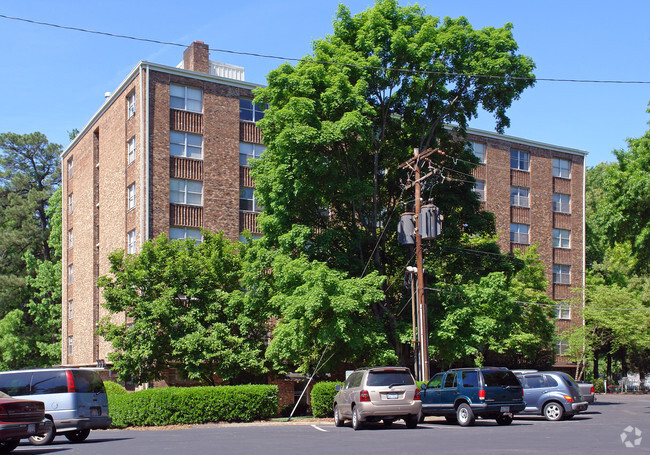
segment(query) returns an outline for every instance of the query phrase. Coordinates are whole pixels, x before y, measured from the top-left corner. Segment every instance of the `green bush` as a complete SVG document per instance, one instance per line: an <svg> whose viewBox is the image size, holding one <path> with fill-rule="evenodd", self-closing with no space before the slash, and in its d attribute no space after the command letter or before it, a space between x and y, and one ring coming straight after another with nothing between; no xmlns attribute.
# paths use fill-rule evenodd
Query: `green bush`
<svg viewBox="0 0 650 455"><path fill-rule="evenodd" d="M334 388L337 384L342 386L342 382L319 382L314 385L311 392L311 402L312 412L314 417L329 417L333 416L333 408L334 398L337 392Z"/></svg>
<svg viewBox="0 0 650 455"><path fill-rule="evenodd" d="M115 382L111 381L105 381L104 384L105 390L106 388L106 393L110 395L125 394L127 393L126 389L121 385Z"/></svg>
<svg viewBox="0 0 650 455"><path fill-rule="evenodd" d="M601 378L599 378L595 380L593 384L594 384L595 393L603 393L605 392L604 387L604 380Z"/></svg>
<svg viewBox="0 0 650 455"><path fill-rule="evenodd" d="M113 427L121 428L129 426L157 426L179 424L195 424L220 421L233 422L243 422L270 418L278 412L278 388L274 385L243 385L237 386L198 387L179 388L173 387L152 389L126 394L109 394L109 409L113 422Z"/></svg>

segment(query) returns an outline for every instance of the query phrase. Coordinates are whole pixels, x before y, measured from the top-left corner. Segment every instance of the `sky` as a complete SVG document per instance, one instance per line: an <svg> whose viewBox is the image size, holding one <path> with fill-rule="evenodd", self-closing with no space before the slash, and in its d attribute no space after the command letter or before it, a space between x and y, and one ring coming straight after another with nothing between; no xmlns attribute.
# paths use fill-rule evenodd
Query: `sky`
<svg viewBox="0 0 650 455"><path fill-rule="evenodd" d="M511 22L520 53L531 57L536 64L535 75L539 78L595 80L641 81L645 84L579 83L538 81L534 87L527 89L508 112L512 124L504 134L530 140L587 151L587 167L616 160L612 151L626 148L626 139L641 137L649 128L650 114L646 112L650 98L650 0L622 0L615 2L600 0L546 0L537 2L468 0L445 1L424 0L417 2L429 14L440 18L466 16L474 28L499 27ZM40 130L52 142L67 146L69 130L82 128L103 103L105 92L113 91L140 60L175 66L182 60L183 47L143 42L38 25L0 17L0 132L28 133ZM300 58L310 53L312 41L332 33L332 25L339 3L344 3L355 14L372 6L373 0L295 0L201 1L128 1L6 0L0 3L0 15L187 45L196 40L205 42L212 49L272 55L287 58ZM285 61L211 51L211 59L245 67L247 81L264 84L268 73ZM495 123L491 114L483 112L469 126L493 132ZM402 6L416 3L401 1Z"/></svg>

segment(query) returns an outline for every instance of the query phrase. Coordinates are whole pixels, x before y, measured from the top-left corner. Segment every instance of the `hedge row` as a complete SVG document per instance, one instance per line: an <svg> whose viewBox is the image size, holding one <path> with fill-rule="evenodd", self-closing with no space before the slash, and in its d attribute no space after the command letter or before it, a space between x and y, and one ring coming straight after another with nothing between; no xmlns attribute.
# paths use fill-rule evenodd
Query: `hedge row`
<svg viewBox="0 0 650 455"><path fill-rule="evenodd" d="M337 385L342 385L342 382L319 382L314 385L311 392L311 402L312 412L314 417L333 417L333 408L334 398L337 392L334 387Z"/></svg>
<svg viewBox="0 0 650 455"><path fill-rule="evenodd" d="M270 418L278 413L278 387L274 385L243 385L239 386L196 387L181 388L173 387L146 390L125 394L108 393L110 414L113 420L112 426L118 428L130 426L157 426L179 424L194 424L223 421L230 422L243 422Z"/></svg>

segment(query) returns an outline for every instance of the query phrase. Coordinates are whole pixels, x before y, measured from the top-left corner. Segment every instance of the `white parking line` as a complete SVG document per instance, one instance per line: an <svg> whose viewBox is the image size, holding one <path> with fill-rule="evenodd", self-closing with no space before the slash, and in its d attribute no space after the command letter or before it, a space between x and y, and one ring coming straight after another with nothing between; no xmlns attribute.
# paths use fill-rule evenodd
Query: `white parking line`
<svg viewBox="0 0 650 455"><path fill-rule="evenodd" d="M312 424L311 426L316 429L323 432L329 432L326 430L321 428L316 425L314 425Z"/></svg>

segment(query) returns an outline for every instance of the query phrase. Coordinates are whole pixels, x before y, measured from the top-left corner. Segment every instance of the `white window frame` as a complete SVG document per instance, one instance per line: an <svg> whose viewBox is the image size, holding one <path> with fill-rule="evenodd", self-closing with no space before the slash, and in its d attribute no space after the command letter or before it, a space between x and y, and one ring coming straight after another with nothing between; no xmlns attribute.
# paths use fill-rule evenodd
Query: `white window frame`
<svg viewBox="0 0 650 455"><path fill-rule="evenodd" d="M258 202L255 196L255 188L240 187L240 212L258 213L262 212L263 208ZM250 202L252 209L246 208L242 208L244 202L247 206Z"/></svg>
<svg viewBox="0 0 650 455"><path fill-rule="evenodd" d="M136 252L136 230L134 229L127 233L127 253L130 254L135 254Z"/></svg>
<svg viewBox="0 0 650 455"><path fill-rule="evenodd" d="M571 265L555 264L553 266L553 284L571 284Z"/></svg>
<svg viewBox="0 0 650 455"><path fill-rule="evenodd" d="M203 182L184 179L170 179L170 203L177 204L199 206L203 206ZM198 195L199 202L194 201ZM188 202L191 198L194 202ZM174 188L175 185L178 188Z"/></svg>
<svg viewBox="0 0 650 455"><path fill-rule="evenodd" d="M73 157L70 157L67 161L68 169L68 173L67 178L70 179L73 177L74 170L74 166Z"/></svg>
<svg viewBox="0 0 650 455"><path fill-rule="evenodd" d="M511 206L529 208L530 206L530 189L525 187L511 186Z"/></svg>
<svg viewBox="0 0 650 455"><path fill-rule="evenodd" d="M266 106L262 109L258 108L259 104L254 103L252 99L248 98L240 98L240 121L247 122L256 122L260 120L264 117L264 113ZM247 105L250 101L250 107Z"/></svg>
<svg viewBox="0 0 650 455"><path fill-rule="evenodd" d="M510 156L511 169L524 171L525 172L529 172L530 168L530 153L521 151L515 149L511 149ZM521 167L524 165L525 163L525 167Z"/></svg>
<svg viewBox="0 0 650 455"><path fill-rule="evenodd" d="M553 228L553 247L561 249L571 249L571 230Z"/></svg>
<svg viewBox="0 0 650 455"><path fill-rule="evenodd" d="M127 96L127 119L129 119L135 115L136 111L135 112L136 104L136 99L135 90L134 90L128 95Z"/></svg>
<svg viewBox="0 0 650 455"><path fill-rule="evenodd" d="M571 195L567 194L559 193L553 193L553 212L569 214L571 213Z"/></svg>
<svg viewBox="0 0 650 455"><path fill-rule="evenodd" d="M266 147L262 145L244 142L240 142L239 151L239 162L240 166L250 167L250 161L254 159L259 159L262 155L266 149Z"/></svg>
<svg viewBox="0 0 650 455"><path fill-rule="evenodd" d="M68 249L72 249L73 248L74 238L73 230L72 228L68 230Z"/></svg>
<svg viewBox="0 0 650 455"><path fill-rule="evenodd" d="M73 284L73 264L69 264L68 267L68 284Z"/></svg>
<svg viewBox="0 0 650 455"><path fill-rule="evenodd" d="M475 184L474 185L474 191L478 196L479 201L484 202L486 201L486 192L485 188L487 183L483 180L476 180Z"/></svg>
<svg viewBox="0 0 650 455"><path fill-rule="evenodd" d="M557 350L557 355L561 356L565 356L570 347L569 343L565 340L557 340L555 344L556 352Z"/></svg>
<svg viewBox="0 0 650 455"><path fill-rule="evenodd" d="M71 320L73 319L74 315L73 299L69 299L71 300L68 300L68 319Z"/></svg>
<svg viewBox="0 0 650 455"><path fill-rule="evenodd" d="M134 182L128 186L127 189L127 210L130 210L135 208L136 204L136 183Z"/></svg>
<svg viewBox="0 0 650 455"><path fill-rule="evenodd" d="M569 160L558 158L553 158L553 177L569 179L571 178L571 161Z"/></svg>
<svg viewBox="0 0 650 455"><path fill-rule="evenodd" d="M201 113L203 112L203 90L199 88L174 84L170 84L170 108L173 109ZM195 95L200 93L200 99L189 95Z"/></svg>
<svg viewBox="0 0 650 455"><path fill-rule="evenodd" d="M203 159L203 137L200 135L170 130L170 155L180 157L194 159ZM197 147L196 143L190 143L190 140L198 138L199 145ZM198 156L190 152L198 150Z"/></svg>
<svg viewBox="0 0 650 455"><path fill-rule="evenodd" d="M68 213L71 214L72 214L74 209L73 200L73 193L70 193L68 196Z"/></svg>
<svg viewBox="0 0 650 455"><path fill-rule="evenodd" d="M530 226L525 224L511 223L510 226L510 239L511 243L519 244L523 244L527 245L530 244Z"/></svg>
<svg viewBox="0 0 650 455"><path fill-rule="evenodd" d="M484 164L486 163L486 144L475 142L471 142L472 151L475 156L479 159L479 163Z"/></svg>
<svg viewBox="0 0 650 455"><path fill-rule="evenodd" d="M68 356L72 356L74 351L74 345L73 336L68 336Z"/></svg>
<svg viewBox="0 0 650 455"><path fill-rule="evenodd" d="M169 236L170 240L178 239L179 240L183 240L192 239L199 243L203 242L202 241L202 236L200 228L194 228L179 226L170 226L170 234ZM196 234L198 235L191 235Z"/></svg>
<svg viewBox="0 0 650 455"><path fill-rule="evenodd" d="M136 151L136 137L134 136L127 141L127 148L128 152L127 155L127 164L131 164L135 161Z"/></svg>

